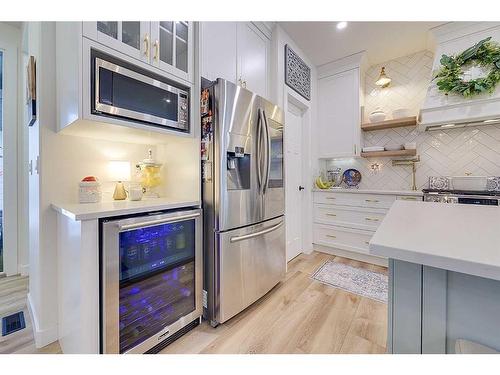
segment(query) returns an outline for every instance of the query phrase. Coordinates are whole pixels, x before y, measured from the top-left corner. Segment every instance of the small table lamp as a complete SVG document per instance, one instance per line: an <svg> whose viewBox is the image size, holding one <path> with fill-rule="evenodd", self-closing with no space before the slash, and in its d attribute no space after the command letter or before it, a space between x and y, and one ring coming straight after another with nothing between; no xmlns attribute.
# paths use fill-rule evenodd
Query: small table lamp
<svg viewBox="0 0 500 375"><path fill-rule="evenodd" d="M127 193L124 186L123 181L130 181L130 162L126 161L110 161L108 165L108 172L110 180L116 182L113 198L115 200L123 200L127 198Z"/></svg>

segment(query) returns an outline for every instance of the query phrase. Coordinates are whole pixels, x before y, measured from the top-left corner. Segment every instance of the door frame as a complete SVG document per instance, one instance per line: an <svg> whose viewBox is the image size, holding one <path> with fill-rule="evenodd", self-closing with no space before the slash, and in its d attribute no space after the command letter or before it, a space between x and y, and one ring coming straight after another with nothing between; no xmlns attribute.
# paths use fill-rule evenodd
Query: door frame
<svg viewBox="0 0 500 375"><path fill-rule="evenodd" d="M3 76L3 105L4 109L3 114L4 119L2 128L3 136L3 168L4 172L3 181L3 255L4 271L7 276L15 275L19 273L18 255L18 135L19 121L18 102L19 98L18 91L19 75L19 33L14 27L0 22L0 35L5 36L0 41L0 48L3 52L3 70L12 72ZM6 127L7 122L13 123L14 126ZM9 199L4 199L7 195Z"/></svg>
<svg viewBox="0 0 500 375"><path fill-rule="evenodd" d="M301 210L302 216L302 224L301 243L302 253L308 254L312 252L312 207L311 203L312 199L312 184L308 183L311 181L311 147L310 130L312 118L312 113L311 102L306 101L286 85L284 85L283 108L285 115L285 119L289 110L289 104L293 105L302 111L302 164L300 169L301 179L304 184L303 197ZM286 121L285 121L284 134L284 150L287 152L289 139L286 130ZM290 171L285 158L285 186L286 188L287 175ZM285 205L285 218L288 210Z"/></svg>

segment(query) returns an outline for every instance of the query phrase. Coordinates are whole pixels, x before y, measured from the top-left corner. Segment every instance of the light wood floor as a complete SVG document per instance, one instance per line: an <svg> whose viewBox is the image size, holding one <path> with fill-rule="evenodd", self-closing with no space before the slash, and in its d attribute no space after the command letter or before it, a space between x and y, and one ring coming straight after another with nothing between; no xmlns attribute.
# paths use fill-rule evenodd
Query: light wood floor
<svg viewBox="0 0 500 375"><path fill-rule="evenodd" d="M234 318L214 329L206 321L163 350L162 353L188 354L193 353L261 353L265 354L282 353L384 353L386 344L387 318L387 306L382 303L316 282L310 278L313 272L328 259L379 272L387 272L386 268L315 252L309 255L300 255L289 263L285 280L259 301ZM0 317L22 310L26 320L26 328L10 335L0 338L0 353L60 353L61 349L57 342L40 349L35 348L31 321L26 305L26 296L28 288L28 278L19 276L0 279Z"/></svg>
<svg viewBox="0 0 500 375"><path fill-rule="evenodd" d="M322 284L309 278L313 272L329 259L359 267L386 273L386 268L320 253L314 252L309 255L300 255L289 263L286 279L263 298L236 317L214 329L206 321L161 351L168 354L199 353L260 353L264 354L289 353L385 353L387 326L387 305L370 299Z"/></svg>
<svg viewBox="0 0 500 375"><path fill-rule="evenodd" d="M0 336L0 354L14 354L57 353L61 353L60 345L56 342L40 349L35 348L32 324L26 303L28 290L28 277L20 276L9 276L11 277L0 278L0 319L5 316L21 311L23 311L26 324L26 328L6 336Z"/></svg>

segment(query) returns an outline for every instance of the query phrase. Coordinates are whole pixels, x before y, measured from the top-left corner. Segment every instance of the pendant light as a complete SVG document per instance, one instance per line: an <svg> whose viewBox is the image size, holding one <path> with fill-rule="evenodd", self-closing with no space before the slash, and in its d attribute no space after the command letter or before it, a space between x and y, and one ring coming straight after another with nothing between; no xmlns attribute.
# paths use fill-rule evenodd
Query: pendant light
<svg viewBox="0 0 500 375"><path fill-rule="evenodd" d="M385 67L382 67L381 70L379 77L375 83L377 85L381 87L381 88L385 88L389 86L392 80L386 75L385 71Z"/></svg>

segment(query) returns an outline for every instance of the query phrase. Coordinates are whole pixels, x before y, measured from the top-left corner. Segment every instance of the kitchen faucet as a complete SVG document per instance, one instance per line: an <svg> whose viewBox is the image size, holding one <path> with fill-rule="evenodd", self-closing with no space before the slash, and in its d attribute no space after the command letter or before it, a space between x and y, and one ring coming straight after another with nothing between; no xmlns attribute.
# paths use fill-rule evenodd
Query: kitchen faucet
<svg viewBox="0 0 500 375"><path fill-rule="evenodd" d="M420 161L420 156L418 156L412 159L400 159L392 160L392 166L406 166L411 165L412 167L412 190L415 191L417 190L416 181L416 163Z"/></svg>

